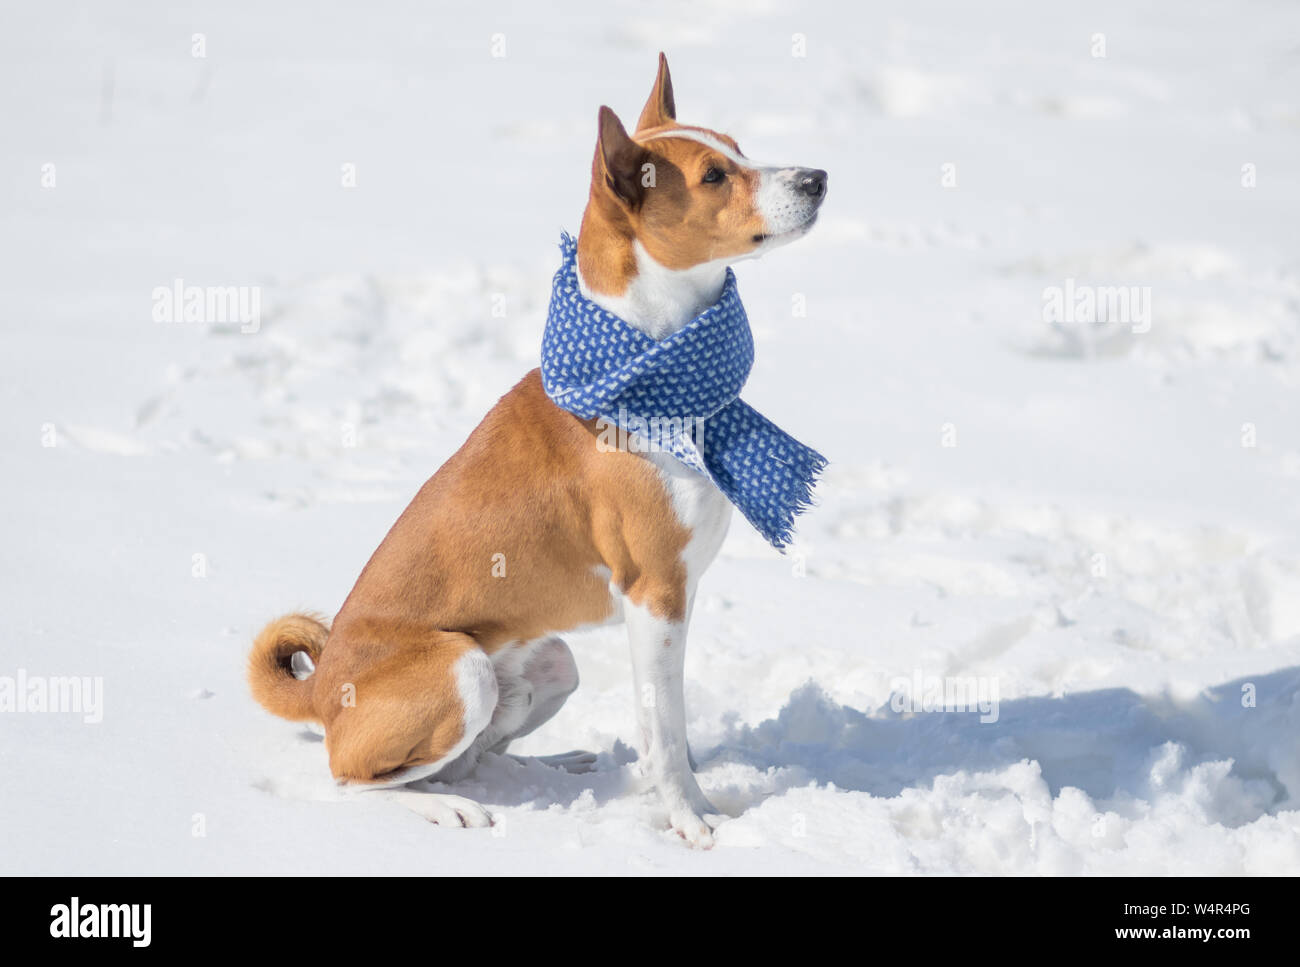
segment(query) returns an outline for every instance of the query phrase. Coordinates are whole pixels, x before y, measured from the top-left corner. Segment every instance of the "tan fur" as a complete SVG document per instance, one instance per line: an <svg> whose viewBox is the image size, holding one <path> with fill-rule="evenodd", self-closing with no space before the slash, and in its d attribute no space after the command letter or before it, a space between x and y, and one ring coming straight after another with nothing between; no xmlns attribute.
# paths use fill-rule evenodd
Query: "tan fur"
<svg viewBox="0 0 1300 967"><path fill-rule="evenodd" d="M316 704L326 728L326 744L331 771L338 780L354 783L382 782L400 770L435 762L443 758L462 738L464 706L455 686L454 664L467 650L478 647L472 636L457 633L434 631L416 619L365 618L354 621L349 636L331 639L331 652L312 678Z"/></svg>
<svg viewBox="0 0 1300 967"><path fill-rule="evenodd" d="M248 660L247 677L253 697L273 714L294 721L321 721L312 701L312 680L298 681L290 672L290 659L295 652L306 652L314 663L318 663L329 632L328 628L318 617L308 614L290 614L272 621L256 637Z"/></svg>
<svg viewBox="0 0 1300 967"><path fill-rule="evenodd" d="M757 249L765 224L755 205L760 176L755 169L740 166L719 152L693 140L663 136L674 130L698 131L716 139L744 157L734 139L714 131L675 123L675 102L666 61L661 54L658 77L633 136L629 136L612 111L602 106L598 119L599 137L593 160L591 193L579 236L578 260L583 279L593 291L620 296L637 272L632 242L639 241L657 262L669 269L683 269L720 259L741 257ZM702 182L709 168L716 168L726 176L715 185ZM646 165L653 165L654 188L642 186Z"/></svg>
<svg viewBox="0 0 1300 967"><path fill-rule="evenodd" d="M654 85L638 121L637 127L638 131L660 126L673 122L676 116L675 98L666 56L660 52L657 73Z"/></svg>
<svg viewBox="0 0 1300 967"><path fill-rule="evenodd" d="M368 782L400 768L438 761L460 738L460 701L449 668L467 646L487 651L611 617L610 581L634 603L676 620L685 612L685 571L680 556L690 534L678 523L656 469L637 454L598 451L596 426L559 409L546 396L535 369L498 402L457 453L422 487L367 564L329 632L327 647L315 648L316 674L302 683L288 676L287 658L306 638L286 635L300 616L278 619L257 637L250 676L256 698L273 713L294 719L315 718L325 725L332 773L339 779ZM354 686L355 708L342 703L347 685ZM613 577L599 577L597 567L608 567ZM492 574L498 563L506 568L503 578Z"/></svg>

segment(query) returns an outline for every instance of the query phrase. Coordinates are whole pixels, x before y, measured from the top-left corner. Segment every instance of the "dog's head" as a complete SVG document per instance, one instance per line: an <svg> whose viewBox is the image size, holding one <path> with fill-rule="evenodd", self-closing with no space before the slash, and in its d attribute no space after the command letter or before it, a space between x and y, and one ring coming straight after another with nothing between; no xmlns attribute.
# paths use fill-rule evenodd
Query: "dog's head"
<svg viewBox="0 0 1300 967"><path fill-rule="evenodd" d="M673 90L666 57L660 53L658 73L651 93L631 136L610 107L599 108L598 139L593 164L592 198L618 220L626 219L635 237L655 260L669 269L682 269L709 262L754 257L809 232L827 192L827 172L804 167L759 165L744 156L734 138L708 129L677 124Z"/></svg>

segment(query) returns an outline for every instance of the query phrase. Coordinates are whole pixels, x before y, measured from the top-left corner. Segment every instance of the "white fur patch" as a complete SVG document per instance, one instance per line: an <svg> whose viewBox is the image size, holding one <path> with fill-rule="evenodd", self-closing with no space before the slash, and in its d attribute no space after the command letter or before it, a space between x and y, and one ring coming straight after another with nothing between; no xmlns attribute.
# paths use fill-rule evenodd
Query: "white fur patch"
<svg viewBox="0 0 1300 967"><path fill-rule="evenodd" d="M669 453L652 452L645 455L656 465L678 520L692 533L681 557L686 570L686 587L691 597L701 576L716 556L727 533L732 516L732 504L710 478L687 467Z"/></svg>
<svg viewBox="0 0 1300 967"><path fill-rule="evenodd" d="M735 259L721 258L680 270L669 269L654 259L637 239L633 246L638 271L621 297L591 292L579 273L579 287L585 297L656 340L666 338L719 299L725 282L727 265Z"/></svg>
<svg viewBox="0 0 1300 967"><path fill-rule="evenodd" d="M817 212L820 200L809 196L800 189L799 182L805 174L805 169L793 168L766 168L761 170L760 184L755 197L755 206L764 219L766 234L774 238L782 236L797 237L794 233L810 227L812 216Z"/></svg>
<svg viewBox="0 0 1300 967"><path fill-rule="evenodd" d="M720 139L702 131L680 129L658 134L646 140L655 140L661 138L677 138L695 141L722 155L733 163L746 168L758 168L763 166L757 165L734 150Z"/></svg>
<svg viewBox="0 0 1300 967"><path fill-rule="evenodd" d="M315 665L306 651L297 651L290 658L290 669L295 679L300 681L308 679L315 672Z"/></svg>
<svg viewBox="0 0 1300 967"><path fill-rule="evenodd" d="M498 699L498 684L492 660L481 648L472 648L455 663L454 672L460 697L464 706L464 734L458 746L441 761L446 762L458 756L491 721Z"/></svg>

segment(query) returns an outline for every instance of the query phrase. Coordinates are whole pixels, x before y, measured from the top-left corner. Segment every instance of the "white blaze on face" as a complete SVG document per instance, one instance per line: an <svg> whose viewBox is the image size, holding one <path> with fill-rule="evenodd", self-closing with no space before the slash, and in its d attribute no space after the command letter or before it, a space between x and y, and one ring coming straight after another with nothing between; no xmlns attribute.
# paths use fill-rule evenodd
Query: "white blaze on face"
<svg viewBox="0 0 1300 967"><path fill-rule="evenodd" d="M768 165L756 164L719 139L704 132L692 130L676 130L655 135L656 138L680 138L694 141L711 149L741 167L759 174L759 185L754 200L755 209L764 220L765 225L764 234L770 237L765 242L809 226L820 201L801 190L800 182L807 170L796 166Z"/></svg>

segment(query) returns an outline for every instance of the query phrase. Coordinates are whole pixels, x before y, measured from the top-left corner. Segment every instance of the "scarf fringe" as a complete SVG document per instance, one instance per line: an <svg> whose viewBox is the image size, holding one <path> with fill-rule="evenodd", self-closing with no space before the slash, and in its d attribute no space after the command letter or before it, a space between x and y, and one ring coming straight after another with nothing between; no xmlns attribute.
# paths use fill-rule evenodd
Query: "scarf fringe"
<svg viewBox="0 0 1300 967"><path fill-rule="evenodd" d="M827 459L818 454L802 475L802 479L795 484L793 497L779 510L777 521L767 522L750 516L743 504L733 502L750 523L770 544L784 555L796 538L795 529L796 518L808 510L819 505L814 489L820 481L821 475L828 465Z"/></svg>

